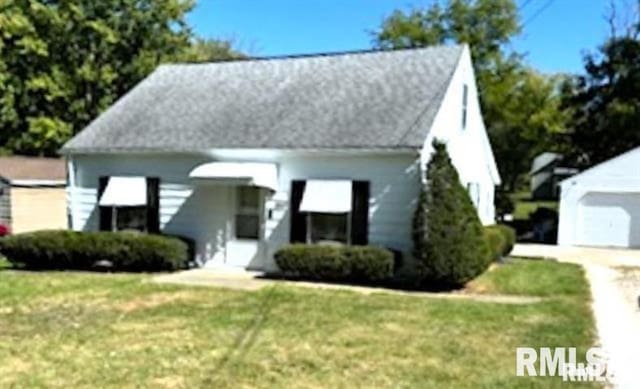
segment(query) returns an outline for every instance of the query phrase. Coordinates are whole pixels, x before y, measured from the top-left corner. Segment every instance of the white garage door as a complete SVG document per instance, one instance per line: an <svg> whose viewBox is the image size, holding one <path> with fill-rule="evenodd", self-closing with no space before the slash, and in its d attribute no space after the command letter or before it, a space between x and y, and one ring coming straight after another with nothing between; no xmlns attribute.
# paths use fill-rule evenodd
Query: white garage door
<svg viewBox="0 0 640 389"><path fill-rule="evenodd" d="M576 225L576 241L577 245L592 246L619 247L640 247L640 193L589 193L580 200L578 211L578 219Z"/></svg>

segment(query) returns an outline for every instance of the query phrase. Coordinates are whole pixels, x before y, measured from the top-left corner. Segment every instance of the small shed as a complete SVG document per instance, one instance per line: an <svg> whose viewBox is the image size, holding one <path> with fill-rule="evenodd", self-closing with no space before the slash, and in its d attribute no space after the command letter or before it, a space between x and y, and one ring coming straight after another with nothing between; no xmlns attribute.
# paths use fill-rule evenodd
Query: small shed
<svg viewBox="0 0 640 389"><path fill-rule="evenodd" d="M46 229L66 229L68 224L66 201L66 165L64 159L18 156L0 157L0 222L10 228L12 233L18 233Z"/></svg>
<svg viewBox="0 0 640 389"><path fill-rule="evenodd" d="M561 189L559 231L558 244L565 246L589 246L635 248L640 247L640 174L638 169L640 165L640 147L639 147L606 161L562 182Z"/></svg>

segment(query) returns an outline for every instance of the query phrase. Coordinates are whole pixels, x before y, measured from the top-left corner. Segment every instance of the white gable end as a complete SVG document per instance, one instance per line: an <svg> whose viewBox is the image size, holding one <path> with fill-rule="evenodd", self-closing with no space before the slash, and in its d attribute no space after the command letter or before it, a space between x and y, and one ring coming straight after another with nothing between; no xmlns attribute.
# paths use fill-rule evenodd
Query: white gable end
<svg viewBox="0 0 640 389"><path fill-rule="evenodd" d="M422 150L421 157L422 167L426 166L433 151L432 144L434 139L446 142L451 159L459 174L461 182L469 191L480 218L484 225L495 224L494 194L496 186L500 184L500 178L486 131L480 107L478 93L469 48L465 46L433 124ZM463 119L463 105L465 84L467 89L466 119Z"/></svg>

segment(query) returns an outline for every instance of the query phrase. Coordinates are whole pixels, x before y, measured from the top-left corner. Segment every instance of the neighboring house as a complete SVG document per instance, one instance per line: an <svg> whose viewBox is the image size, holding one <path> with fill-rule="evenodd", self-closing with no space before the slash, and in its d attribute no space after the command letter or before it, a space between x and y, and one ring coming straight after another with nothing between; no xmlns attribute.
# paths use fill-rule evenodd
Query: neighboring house
<svg viewBox="0 0 640 389"><path fill-rule="evenodd" d="M274 270L273 253L288 242L336 242L385 246L410 255L412 247L411 226L424 168L429 159L434 137L448 142L449 153L485 224L494 223L494 187L500 181L481 115L470 54L466 46L391 51L363 52L246 60L219 63L162 65L63 147L63 153L68 157L70 174L69 193L72 229L78 230L145 229L190 237L196 241L196 261L200 264Z"/></svg>
<svg viewBox="0 0 640 389"><path fill-rule="evenodd" d="M68 222L67 216L66 185L66 166L65 161L61 159L17 156L0 157L0 222L10 227L12 233L18 233L46 229L66 229Z"/></svg>
<svg viewBox="0 0 640 389"><path fill-rule="evenodd" d="M534 158L530 172L531 194L532 199L536 200L543 199L558 199L560 191L559 183L563 180L578 173L579 169L563 166L563 155L551 152L544 152Z"/></svg>
<svg viewBox="0 0 640 389"><path fill-rule="evenodd" d="M640 247L640 174L638 170L640 166L640 147L595 166L561 183L560 214L558 244L565 246Z"/></svg>

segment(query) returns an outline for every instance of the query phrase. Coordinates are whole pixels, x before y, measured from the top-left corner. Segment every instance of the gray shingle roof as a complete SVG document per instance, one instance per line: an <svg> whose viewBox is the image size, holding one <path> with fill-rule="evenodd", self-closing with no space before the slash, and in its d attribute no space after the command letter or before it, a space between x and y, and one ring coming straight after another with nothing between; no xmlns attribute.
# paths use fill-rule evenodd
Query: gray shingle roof
<svg viewBox="0 0 640 389"><path fill-rule="evenodd" d="M131 150L196 151L214 148L414 148L422 145L461 55L464 46L436 46L421 49L346 53L340 54L252 60L219 63L162 65L65 145L62 152L122 151Z"/></svg>

